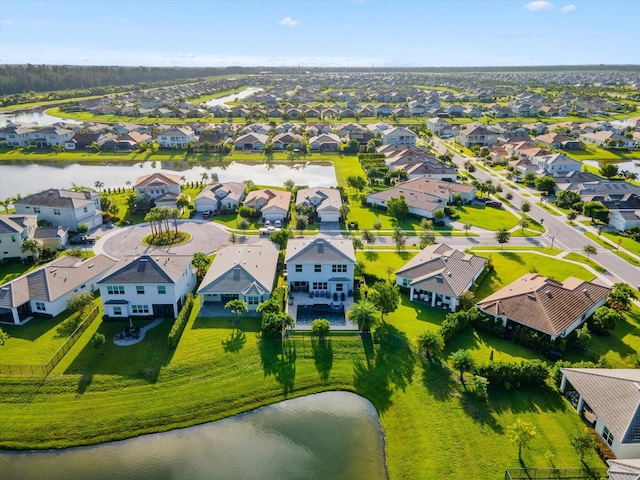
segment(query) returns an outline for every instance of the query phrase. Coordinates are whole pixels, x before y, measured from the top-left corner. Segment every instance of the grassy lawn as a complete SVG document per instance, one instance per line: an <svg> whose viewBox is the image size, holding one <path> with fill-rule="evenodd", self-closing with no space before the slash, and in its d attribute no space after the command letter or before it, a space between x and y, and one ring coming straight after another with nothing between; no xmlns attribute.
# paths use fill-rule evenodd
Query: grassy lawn
<svg viewBox="0 0 640 480"><path fill-rule="evenodd" d="M637 255L640 255L640 242L636 241L631 238L621 235L616 232L611 232L603 231L602 235L616 244L619 242L620 246L625 249Z"/></svg>
<svg viewBox="0 0 640 480"><path fill-rule="evenodd" d="M26 264L20 263L8 263L0 262L0 285L4 284L24 274L30 270L36 268L36 266L30 266Z"/></svg>
<svg viewBox="0 0 640 480"><path fill-rule="evenodd" d="M640 266L640 261L623 251L618 251L615 246L610 244L599 236L591 232L585 232L584 235L588 238L592 240L608 250L612 251L614 253L626 261L635 266Z"/></svg>
<svg viewBox="0 0 640 480"><path fill-rule="evenodd" d="M466 223L479 228L496 231L502 228L510 229L518 224L518 218L506 210L488 207L481 205L465 205L456 207L456 211L460 218L456 220L466 225Z"/></svg>
<svg viewBox="0 0 640 480"><path fill-rule="evenodd" d="M141 343L131 347L116 347L109 340L124 324L95 322L42 385L10 378L2 382L0 446L61 446L79 443L90 443L194 424L227 416L280 400L319 391L340 389L357 392L371 400L379 413L386 438L388 468L391 479L418 478L499 478L506 467L518 466L517 451L505 435L505 429L519 417L535 425L539 434L522 456L527 467L544 467L546 462L540 452L550 449L564 466L579 466L579 460L568 441L583 425L564 399L552 390L492 392L488 404L481 403L467 393L444 362L420 362L412 353L384 340L374 344L354 336L332 336L327 350L320 351L318 345L307 337L294 336L290 341L260 341L258 334L258 319L243 318L237 330L227 318L196 318L196 306L177 349L167 351L165 341L170 321L152 329ZM408 339L421 328L434 328L441 322L443 314L427 307L410 306L404 300L400 309L388 318L378 331ZM460 340L487 359L484 348L495 348L480 337L463 335ZM97 329L109 338L103 356L88 341ZM585 460L592 466L603 466L592 453ZM507 347L505 355L527 354Z"/></svg>
<svg viewBox="0 0 640 480"><path fill-rule="evenodd" d="M387 280L388 278L395 279L395 271L399 270L401 267L417 254L419 250L398 252L396 251L380 251L366 250L356 252L356 260L362 262L365 266L365 273L376 276L383 280ZM389 276L387 269L391 269L393 273Z"/></svg>
<svg viewBox="0 0 640 480"><path fill-rule="evenodd" d="M585 150L578 150L562 151L569 157L577 160L614 161L622 161L636 159L640 159L640 152L638 151L619 152L606 150L593 145L587 144Z"/></svg>
<svg viewBox="0 0 640 480"><path fill-rule="evenodd" d="M603 273L607 270L600 265L591 258L585 256L574 252L571 252L566 255L563 258L567 260L570 260L582 263L590 266L599 273Z"/></svg>
<svg viewBox="0 0 640 480"><path fill-rule="evenodd" d="M470 251L475 252L485 250L494 250L507 252L508 251L517 251L521 250L532 251L536 251L550 255L557 255L563 251L562 249L558 248L543 247L533 246L507 246L501 247L503 246L483 246L471 247Z"/></svg>
<svg viewBox="0 0 640 480"><path fill-rule="evenodd" d="M582 267L556 258L539 255L535 253L513 252L474 252L479 256L492 259L494 266L494 271L486 275L476 291L476 298L480 300L534 269L541 275L553 278L559 281L563 281L569 277L574 277L589 281L594 279L594 275Z"/></svg>
<svg viewBox="0 0 640 480"><path fill-rule="evenodd" d="M542 202L536 202L536 205L543 209L549 213L555 216L561 216L561 212L560 214L556 209L551 207L547 204Z"/></svg>

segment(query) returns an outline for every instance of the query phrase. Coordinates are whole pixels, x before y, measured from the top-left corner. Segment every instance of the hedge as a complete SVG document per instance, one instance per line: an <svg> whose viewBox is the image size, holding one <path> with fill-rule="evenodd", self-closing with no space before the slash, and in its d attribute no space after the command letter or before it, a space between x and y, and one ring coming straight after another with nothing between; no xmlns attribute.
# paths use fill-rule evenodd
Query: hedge
<svg viewBox="0 0 640 480"><path fill-rule="evenodd" d="M194 299L193 295L190 293L185 296L185 302L176 319L167 337L167 346L171 349L176 348L179 340L183 332L192 310L193 309Z"/></svg>
<svg viewBox="0 0 640 480"><path fill-rule="evenodd" d="M524 360L520 362L493 362L479 366L473 374L488 378L490 387L503 387L508 390L512 388L519 388L522 386L543 386L549 376L549 369L545 363L540 360L535 359L533 360Z"/></svg>
<svg viewBox="0 0 640 480"><path fill-rule="evenodd" d="M451 339L456 334L461 331L470 324L481 324L487 316L476 307L469 310L450 313L446 315L440 326L440 333L445 343Z"/></svg>

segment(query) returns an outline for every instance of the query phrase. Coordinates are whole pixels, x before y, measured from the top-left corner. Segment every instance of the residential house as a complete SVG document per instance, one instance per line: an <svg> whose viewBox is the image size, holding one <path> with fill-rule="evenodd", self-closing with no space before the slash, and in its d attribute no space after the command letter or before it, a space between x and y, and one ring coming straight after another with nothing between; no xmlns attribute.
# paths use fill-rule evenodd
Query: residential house
<svg viewBox="0 0 640 480"><path fill-rule="evenodd" d="M149 197L153 202L155 206L159 207L176 208L176 202L181 193L180 184L180 175L164 173L154 173L143 176L137 178L134 185L135 190L137 195L143 195Z"/></svg>
<svg viewBox="0 0 640 480"><path fill-rule="evenodd" d="M54 226L62 226L72 231L77 231L79 225L84 224L90 229L94 228L102 224L102 213L100 209L100 201L98 192L84 191L71 191L55 189L49 189L17 200L13 203L16 214L38 214L38 220L46 220Z"/></svg>
<svg viewBox="0 0 640 480"><path fill-rule="evenodd" d="M552 147L557 149L572 150L576 150L580 149L581 144L580 140L557 133L552 132L545 134L536 136L535 139L538 142L546 146Z"/></svg>
<svg viewBox="0 0 640 480"><path fill-rule="evenodd" d="M634 226L640 227L640 194L636 193L626 194L619 198L615 195L613 199L609 196L605 197L601 201L605 207L609 209L610 213L609 221L609 225L615 228L619 231L625 231Z"/></svg>
<svg viewBox="0 0 640 480"><path fill-rule="evenodd" d="M480 310L502 322L505 327L511 328L515 325L521 325L547 335L553 340L559 337L565 337L579 327L593 314L595 310L604 304L611 289L605 286L569 277L563 283L534 273L528 273L489 296L477 304Z"/></svg>
<svg viewBox="0 0 640 480"><path fill-rule="evenodd" d="M404 127L397 127L382 131L382 144L409 145L416 145L417 136L414 132Z"/></svg>
<svg viewBox="0 0 640 480"><path fill-rule="evenodd" d="M0 129L0 141L5 141L8 147L20 147L29 145L31 142L31 135L36 131L35 128L27 127L22 125L14 124L15 125L10 125Z"/></svg>
<svg viewBox="0 0 640 480"><path fill-rule="evenodd" d="M170 148L185 149L188 143L196 140L194 131L189 127L172 127L158 134L158 146L161 148Z"/></svg>
<svg viewBox="0 0 640 480"><path fill-rule="evenodd" d="M245 196L246 187L245 184L237 182L227 182L213 185L207 185L198 195L194 201L196 211L201 212L209 210L214 212L219 210L232 211L236 211Z"/></svg>
<svg viewBox="0 0 640 480"><path fill-rule="evenodd" d="M396 282L399 286L409 289L409 299L424 302L434 307L441 307L455 312L458 305L458 299L463 292L470 289L483 271L487 260L484 258L461 252L443 243L427 246L396 272Z"/></svg>
<svg viewBox="0 0 640 480"><path fill-rule="evenodd" d="M37 147L50 147L58 145L63 145L70 140L74 135L73 130L68 129L55 126L48 126L33 131L30 135L30 142Z"/></svg>
<svg viewBox="0 0 640 480"><path fill-rule="evenodd" d="M248 193L244 202L244 205L252 208L259 212L263 220L275 221L277 220L284 221L288 215L291 198L291 192L287 191L266 189L254 190Z"/></svg>
<svg viewBox="0 0 640 480"><path fill-rule="evenodd" d="M215 303L224 306L228 301L236 299L245 300L250 311L255 311L258 305L269 298L273 292L276 276L279 250L275 244L266 240L246 245L236 245L223 248L218 251L197 292L201 297L202 302L205 307L209 303Z"/></svg>
<svg viewBox="0 0 640 480"><path fill-rule="evenodd" d="M345 295L351 295L353 291L354 269L356 258L352 241L347 238L318 235L313 237L292 238L288 241L285 260L287 275L287 285L290 292L306 292L324 294L334 298L341 297L344 302Z"/></svg>
<svg viewBox="0 0 640 480"><path fill-rule="evenodd" d="M103 254L100 254L82 261L70 256L63 256L43 266L5 284L0 287L0 321L9 323L20 324L29 320L34 314L45 315L53 317L63 312L67 307L67 301L72 294L86 291L93 292L96 288L97 282L105 276L116 264L115 260Z"/></svg>
<svg viewBox="0 0 640 480"><path fill-rule="evenodd" d="M475 145L481 146L491 146L496 144L498 134L489 130L482 126L477 125L475 126L470 126L458 132L457 142L467 148L469 148Z"/></svg>
<svg viewBox="0 0 640 480"><path fill-rule="evenodd" d="M610 459L606 461L609 466L608 473L608 480L638 480L640 477L640 458L635 458L631 459Z"/></svg>
<svg viewBox="0 0 640 480"><path fill-rule="evenodd" d="M563 174L570 172L580 172L582 168L582 162L570 158L563 154L549 154L551 155L536 156L531 158L531 163L543 171L545 175Z"/></svg>
<svg viewBox="0 0 640 480"><path fill-rule="evenodd" d="M439 117L434 117L427 120L427 129L432 133L436 135L440 136L450 129L450 125L447 120Z"/></svg>
<svg viewBox="0 0 640 480"><path fill-rule="evenodd" d="M320 222L338 222L340 219L340 209L342 205L342 200L339 190L330 188L320 187L304 188L298 190L296 198L296 206L310 207L314 207L317 215Z"/></svg>
<svg viewBox="0 0 640 480"><path fill-rule="evenodd" d="M593 144L600 147L611 148L615 147L630 148L636 148L637 142L632 136L631 138L616 134L611 131L599 131L593 133L580 135L580 138L586 143Z"/></svg>
<svg viewBox="0 0 640 480"><path fill-rule="evenodd" d="M274 149L279 150L285 150L289 148L289 146L294 149L299 149L302 145L303 137L297 134L288 132L284 132L274 136L273 141Z"/></svg>
<svg viewBox="0 0 640 480"><path fill-rule="evenodd" d="M264 150L265 145L268 140L268 135L257 133L249 133L239 136L234 142L235 148L238 150Z"/></svg>
<svg viewBox="0 0 640 480"><path fill-rule="evenodd" d="M136 257L126 257L117 264L112 272L97 283L100 291L105 316L111 318L126 318L134 316L149 317L163 317L176 318L184 302L186 294L192 292L196 285L195 269L191 265L192 255L170 255L153 253Z"/></svg>
<svg viewBox="0 0 640 480"><path fill-rule="evenodd" d="M339 148L341 142L338 136L330 133L331 134L322 134L313 137L309 139L310 148L314 151L327 152L337 152Z"/></svg>
<svg viewBox="0 0 640 480"><path fill-rule="evenodd" d="M99 132L93 133L75 133L72 138L64 143L66 150L84 150L93 145L94 144L101 145L107 140L111 138L115 138L115 135L107 135L103 133Z"/></svg>
<svg viewBox="0 0 640 480"><path fill-rule="evenodd" d="M640 369L571 368L561 368L562 378L560 388L574 408L607 444L617 459L640 459L640 387ZM624 478L638 478L638 474Z"/></svg>
<svg viewBox="0 0 640 480"><path fill-rule="evenodd" d="M44 248L49 247L58 250L64 250L68 240L68 229L61 226L41 226L36 229L33 238L36 239Z"/></svg>
<svg viewBox="0 0 640 480"><path fill-rule="evenodd" d="M28 251L22 251L22 245L25 240L33 238L37 228L37 222L38 216L34 214L2 214L0 217L0 261L7 259L26 259L34 254Z"/></svg>

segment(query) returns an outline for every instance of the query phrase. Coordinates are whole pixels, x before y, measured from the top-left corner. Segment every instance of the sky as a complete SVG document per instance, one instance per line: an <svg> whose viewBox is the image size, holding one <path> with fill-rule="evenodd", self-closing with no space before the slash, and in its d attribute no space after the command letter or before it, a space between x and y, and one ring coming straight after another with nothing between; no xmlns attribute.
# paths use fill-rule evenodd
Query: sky
<svg viewBox="0 0 640 480"><path fill-rule="evenodd" d="M174 1L152 0L0 0L0 63L151 66L340 66L381 67L571 65L594 64L640 64L640 0L261 0L192 0Z"/></svg>

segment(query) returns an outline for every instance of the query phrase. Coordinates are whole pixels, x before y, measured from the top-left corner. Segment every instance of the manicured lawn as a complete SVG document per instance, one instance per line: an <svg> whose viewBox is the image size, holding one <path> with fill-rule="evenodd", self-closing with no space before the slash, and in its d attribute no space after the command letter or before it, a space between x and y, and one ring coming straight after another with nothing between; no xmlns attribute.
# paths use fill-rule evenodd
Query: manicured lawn
<svg viewBox="0 0 640 480"><path fill-rule="evenodd" d="M395 271L399 270L400 268L418 253L418 250L397 252L395 251L383 251L367 250L365 247L365 250L356 252L356 260L365 263L365 273L376 276L383 280L387 280L388 278L395 279ZM391 269L391 273L390 278L387 269Z"/></svg>
<svg viewBox="0 0 640 480"><path fill-rule="evenodd" d="M611 232L603 231L602 235L616 244L620 243L621 247L637 255L640 255L640 242L628 237L620 235L615 232Z"/></svg>
<svg viewBox="0 0 640 480"><path fill-rule="evenodd" d="M534 253L514 252L474 252L479 256L492 259L494 266L494 271L487 274L476 291L476 298L480 300L534 269L541 275L547 276L563 282L567 277L574 277L589 281L594 279L594 275L582 267L556 258L539 255Z"/></svg>
<svg viewBox="0 0 640 480"><path fill-rule="evenodd" d="M473 252L485 250L513 251L523 250L534 251L538 251L550 255L557 255L563 251L562 249L558 248L543 247L533 246L510 246L508 245L503 247L501 246L485 246L471 247L471 251Z"/></svg>
<svg viewBox="0 0 640 480"><path fill-rule="evenodd" d="M364 230L370 230L377 235L378 233L373 227L374 223L379 219L382 225L381 230L393 230L398 226L403 230L421 232L421 218L411 215L399 221L388 215L385 209L367 205L363 206L357 198L355 193L350 196L350 212L347 217L347 223L357 221L360 233ZM450 233L452 228L448 227L440 227L433 232L443 232Z"/></svg>
<svg viewBox="0 0 640 480"><path fill-rule="evenodd" d="M32 269L37 267L21 263L8 263L0 262L0 285L4 284L22 275Z"/></svg>
<svg viewBox="0 0 640 480"><path fill-rule="evenodd" d="M571 252L566 255L563 258L567 260L570 260L586 264L590 266L599 273L603 273L607 270L604 268L591 258L585 256L574 252Z"/></svg>
<svg viewBox="0 0 640 480"><path fill-rule="evenodd" d="M501 209L493 208L482 205L465 205L456 207L456 211L459 216L458 221L464 224L466 223L479 228L496 231L502 228L510 229L518 224L518 218L508 211Z"/></svg>
<svg viewBox="0 0 640 480"><path fill-rule="evenodd" d="M603 239L599 236L591 232L585 232L584 235L588 238L592 240L608 250L610 250L621 258L633 265L640 266L640 262L630 255L623 251L618 251L615 246L612 245Z"/></svg>
<svg viewBox="0 0 640 480"><path fill-rule="evenodd" d="M623 161L633 159L640 159L640 152L636 151L619 152L606 150L593 145L588 145L587 143L586 149L574 151L575 150L563 151L568 157L578 160L613 161Z"/></svg>
<svg viewBox="0 0 640 480"><path fill-rule="evenodd" d="M233 213L232 214L216 215L213 219L214 222L224 225L229 228L236 229L239 221L242 217L237 214ZM263 226L258 224L258 218L256 217L254 218L248 218L250 225L248 230L256 230Z"/></svg>
<svg viewBox="0 0 640 480"><path fill-rule="evenodd" d="M547 204L542 202L536 202L536 205L543 209L549 213L555 216L561 216L561 212L560 214L556 209L551 207Z"/></svg>

